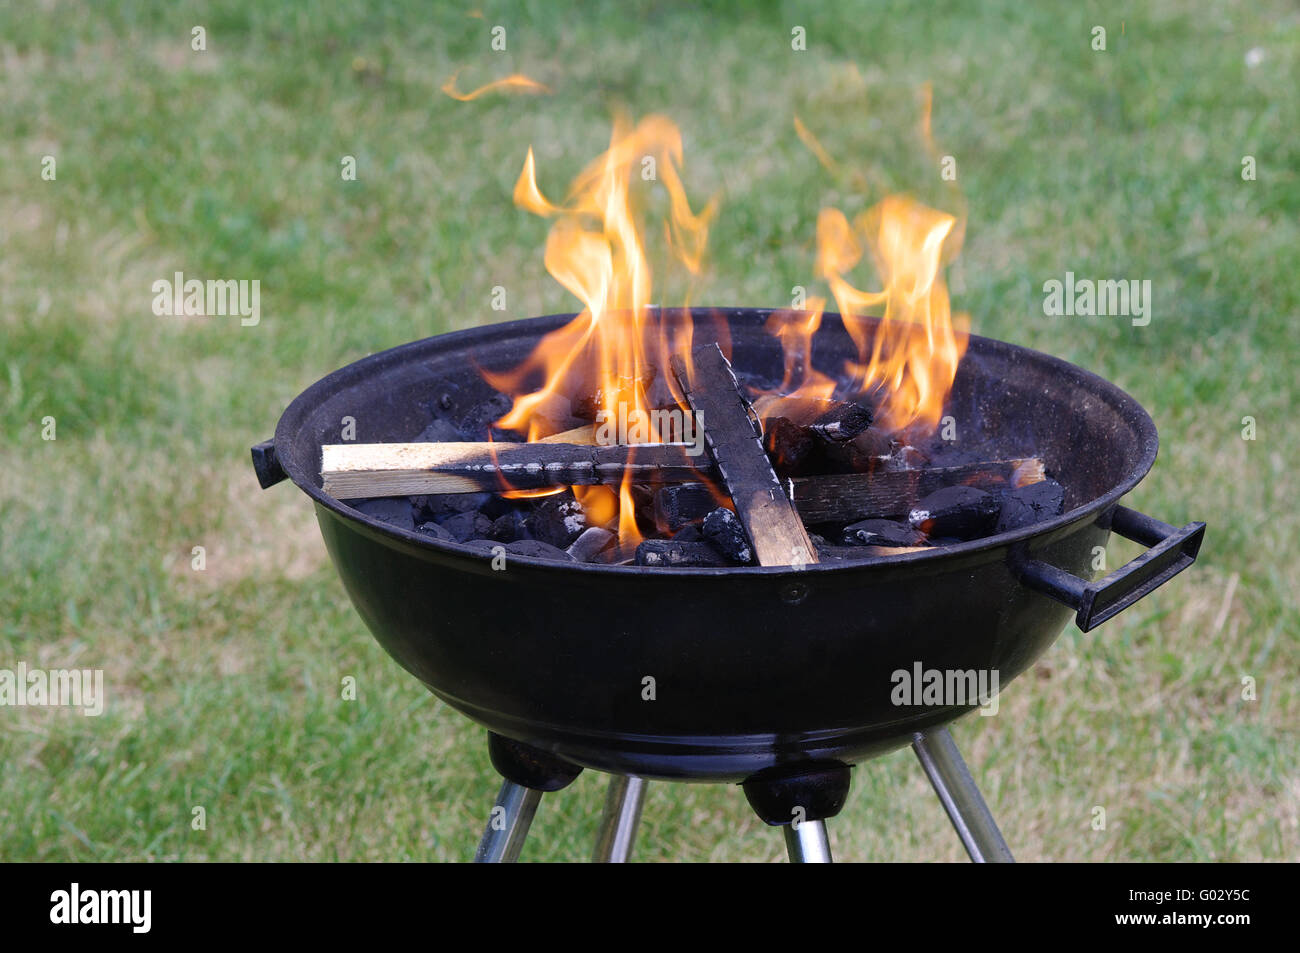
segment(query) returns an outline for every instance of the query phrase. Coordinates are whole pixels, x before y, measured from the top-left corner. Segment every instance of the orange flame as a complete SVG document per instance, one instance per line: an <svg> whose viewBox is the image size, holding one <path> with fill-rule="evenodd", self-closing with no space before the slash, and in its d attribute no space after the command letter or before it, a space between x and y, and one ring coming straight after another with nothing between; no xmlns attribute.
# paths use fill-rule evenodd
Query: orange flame
<svg viewBox="0 0 1300 953"><path fill-rule="evenodd" d="M937 426L968 340L969 316L952 313L942 267L960 249L965 220L930 208L905 195L890 195L851 223L839 209L823 208L817 222L817 275L827 281L847 330L857 347L858 357L845 363L853 394L873 397L880 427L892 431L914 426L930 432ZM811 303L811 330L798 334L789 317L771 331L781 338L786 358L784 389L796 384L795 396L827 396L827 378L810 369L809 339L821 320L822 301ZM932 92L928 84L923 87L919 131L923 147L932 160L938 155L932 132ZM864 291L853 285L847 276L863 257L867 248L882 286L880 291ZM828 170L837 174L842 168L797 116L794 121L797 136ZM803 367L799 381L791 380L792 367ZM854 183L865 182L855 172Z"/></svg>
<svg viewBox="0 0 1300 953"><path fill-rule="evenodd" d="M794 118L794 127L799 138L803 143L817 158L824 168L833 173L838 172L838 167L827 151L796 114Z"/></svg>
<svg viewBox="0 0 1300 953"><path fill-rule="evenodd" d="M543 413L561 397L594 396L601 419L651 422L651 406L645 390L658 375L663 378L674 400L683 403L668 368L671 354L690 354L691 324L650 320L651 276L642 220L633 199L633 179L662 182L670 200L664 235L670 252L691 276L700 273L710 224L717 207L712 201L698 213L691 210L678 170L683 160L680 130L664 116L648 116L633 127L617 118L608 149L576 177L563 204L548 201L537 184L535 158L530 147L513 193L517 206L556 220L548 235L544 259L548 272L583 303L583 311L568 325L546 335L522 365L507 372L483 372L495 388L517 396L511 409L496 425L537 439L544 432ZM636 525L629 474L619 489L617 506L621 544L634 545L641 537ZM610 513L611 494L592 488L578 495L593 522L601 522L597 512ZM647 425L645 432L657 441L663 437Z"/></svg>
<svg viewBox="0 0 1300 953"><path fill-rule="evenodd" d="M888 431L916 424L931 432L937 425L967 342L969 319L965 314L952 315L946 285L940 273L945 243L957 220L905 196L890 196L863 215L851 226L842 212L825 208L818 219L818 273L828 281L847 329L858 349L859 360L845 363L856 394L879 394L878 417ZM844 276L862 257L861 242L869 247L884 288L876 293L855 288ZM877 313L880 321L873 327L868 315Z"/></svg>
<svg viewBox="0 0 1300 953"><path fill-rule="evenodd" d="M455 86L460 72L458 69L440 88L443 93L458 101L467 102L493 91L504 91L543 94L552 92L549 88L523 74L516 73L488 83L468 93L460 93Z"/></svg>
<svg viewBox="0 0 1300 953"><path fill-rule="evenodd" d="M825 303L821 297L808 300L808 309L804 312L774 312L765 325L765 329L782 342L784 362L783 379L778 391L778 395L796 398L831 398L836 390L836 382L830 377L814 368L812 362L812 341L821 324ZM760 410L760 414L766 418L767 414Z"/></svg>

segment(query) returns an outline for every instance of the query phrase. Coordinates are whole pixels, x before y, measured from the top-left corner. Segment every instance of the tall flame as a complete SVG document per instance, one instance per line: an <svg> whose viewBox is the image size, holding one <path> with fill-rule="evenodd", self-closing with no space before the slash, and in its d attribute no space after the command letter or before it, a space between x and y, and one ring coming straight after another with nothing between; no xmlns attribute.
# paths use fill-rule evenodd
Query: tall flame
<svg viewBox="0 0 1300 953"><path fill-rule="evenodd" d="M544 410L562 396L593 395L606 419L650 420L651 405L645 390L658 373L676 401L682 403L668 370L670 354L690 354L690 322L674 326L649 320L652 283L642 220L631 193L634 178L662 183L670 199L664 234L673 257L692 275L700 273L715 202L693 212L678 171L683 154L680 130L666 117L652 115L633 126L621 118L616 120L608 149L577 176L563 205L547 200L536 182L536 159L530 147L513 193L516 205L555 220L547 239L544 260L548 272L583 303L583 310L572 322L546 336L520 366L508 372L485 372L485 376L497 389L517 395L511 410L496 424L534 440L547 435ZM639 541L629 476L620 488L618 506L620 540L625 546ZM609 494L587 489L580 497L591 515L610 510Z"/></svg>
<svg viewBox="0 0 1300 953"><path fill-rule="evenodd" d="M898 430L915 424L928 432L936 428L967 342L969 316L951 313L948 291L941 273L946 242L957 220L905 196L890 196L856 219L853 226L838 209L823 209L817 224L817 271L828 283L848 331L858 349L858 360L845 362L854 393L878 395L877 415L886 430ZM859 290L845 276L863 256L863 243L869 249L883 288L877 292Z"/></svg>
<svg viewBox="0 0 1300 953"><path fill-rule="evenodd" d="M936 428L969 337L969 316L952 313L942 267L960 250L965 220L929 207L906 195L890 195L851 222L836 208L823 208L817 222L817 276L825 279L859 355L845 363L851 396L864 396L875 402L879 426L888 432L912 427L928 432ZM846 167L836 162L803 122L795 116L795 133L828 171L842 178ZM786 355L786 387L799 354L808 351L808 342L789 328L790 316L778 329ZM932 95L929 85L923 88L919 134L924 149L932 159L938 156L931 129ZM868 251L881 285L879 291L864 291L850 282L848 275L864 256ZM825 380L805 368L796 393L800 396L828 396ZM810 305L812 331L821 321L822 301ZM849 171L852 186L864 190L867 180L855 168Z"/></svg>

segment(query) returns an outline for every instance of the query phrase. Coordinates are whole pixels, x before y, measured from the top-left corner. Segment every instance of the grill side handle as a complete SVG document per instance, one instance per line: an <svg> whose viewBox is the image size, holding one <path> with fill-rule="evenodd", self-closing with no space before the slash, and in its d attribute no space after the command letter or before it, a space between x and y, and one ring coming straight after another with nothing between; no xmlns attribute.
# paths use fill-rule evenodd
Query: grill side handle
<svg viewBox="0 0 1300 953"><path fill-rule="evenodd" d="M274 445L274 440L270 439L254 445L251 449L252 463L259 483L262 489L266 489L284 480L287 476L278 459Z"/></svg>
<svg viewBox="0 0 1300 953"><path fill-rule="evenodd" d="M1118 504L1112 512L1110 528L1121 536L1150 547L1146 552L1099 580L1090 582L1042 561L1028 558L1022 550L1014 552L1009 564L1012 571L1025 585L1077 610L1076 623L1082 631L1090 631L1158 588L1194 562L1203 540L1206 523L1194 522L1178 528Z"/></svg>

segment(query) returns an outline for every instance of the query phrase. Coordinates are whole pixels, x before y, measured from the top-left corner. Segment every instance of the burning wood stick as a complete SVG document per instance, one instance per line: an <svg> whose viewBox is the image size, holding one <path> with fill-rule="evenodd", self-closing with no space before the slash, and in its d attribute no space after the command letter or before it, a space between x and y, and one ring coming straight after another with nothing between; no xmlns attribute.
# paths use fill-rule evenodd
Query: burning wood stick
<svg viewBox="0 0 1300 953"><path fill-rule="evenodd" d="M846 522L879 517L886 518L905 515L918 500L934 491L953 485L967 485L987 490L1039 482L1045 478L1042 460L1030 458L951 466L892 471L878 470L870 474L846 474L797 478L788 483L792 499L805 523Z"/></svg>
<svg viewBox="0 0 1300 953"><path fill-rule="evenodd" d="M323 445L322 449L322 490L340 499L539 488L570 485L619 484L630 470L634 483L677 483L696 480L713 469L706 459L687 456L688 444L649 444L626 446L590 446L556 443L424 443Z"/></svg>
<svg viewBox="0 0 1300 953"><path fill-rule="evenodd" d="M867 429L873 421L871 410L852 402L821 398L802 398L765 395L752 402L755 412L766 421L784 418L794 425L828 442L844 442L852 439Z"/></svg>
<svg viewBox="0 0 1300 953"><path fill-rule="evenodd" d="M686 456L679 444L626 447L606 447L550 442L516 444L484 443L354 444L328 445L322 448L323 490L341 499L367 498L435 493L467 493L502 490L501 476L508 473L511 484L521 489L571 485L577 480L618 484L631 456L636 482L668 484L695 482L718 475L712 459ZM966 484L986 490L1038 482L1045 476L1041 459L991 461L955 466L796 478L784 483L805 523L840 522L904 515L922 497L945 486Z"/></svg>
<svg viewBox="0 0 1300 953"><path fill-rule="evenodd" d="M760 566L804 565L817 562L819 557L791 500L773 470L752 421L749 403L742 395L729 362L715 344L692 350L693 371L689 375L684 360L674 355L671 367L703 429L708 448L741 522L749 536Z"/></svg>

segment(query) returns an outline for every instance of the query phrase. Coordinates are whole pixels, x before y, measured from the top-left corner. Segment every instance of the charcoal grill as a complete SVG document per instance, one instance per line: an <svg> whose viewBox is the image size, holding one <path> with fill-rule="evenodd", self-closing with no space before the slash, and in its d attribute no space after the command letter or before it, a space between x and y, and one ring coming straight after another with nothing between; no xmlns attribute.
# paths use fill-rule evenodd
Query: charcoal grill
<svg viewBox="0 0 1300 953"><path fill-rule="evenodd" d="M492 762L505 779L476 859L515 859L542 794L563 788L584 768L613 774L597 859L623 859L629 854L646 780L738 782L764 822L784 827L792 860L830 859L824 821L839 811L847 795L852 764L911 744L973 860L1009 860L1011 855L945 727L977 704L898 706L891 699L891 673L914 666L953 671L996 671L1004 686L1050 647L1071 617L1087 632L1163 584L1194 561L1206 527L1198 521L1178 528L1119 505L1156 460L1158 433L1136 400L1102 378L1046 354L972 335L944 412L961 422L961 438L993 458L1014 456L1029 445L1066 487L1065 512L1052 520L978 540L859 562L825 562L808 566L675 569L559 563L519 556L498 573L482 551L408 532L364 515L320 491L321 445L340 442L345 418L352 418L359 443L409 441L429 423L431 407L469 409L493 396L479 370L516 367L545 334L574 318L561 314L440 335L369 356L325 377L293 400L272 438L252 449L263 488L287 477L312 499L327 549L360 616L390 655L441 699L487 729ZM696 342L716 340L719 321L726 324L736 368L780 377L781 344L763 329L772 312L752 309L696 309ZM856 350L839 317L827 314L812 347L815 366L836 367ZM1113 532L1150 547L1127 565L1094 582L1088 567ZM693 320L688 314L664 311L663 319ZM654 678L654 700L644 694L645 678Z"/></svg>

